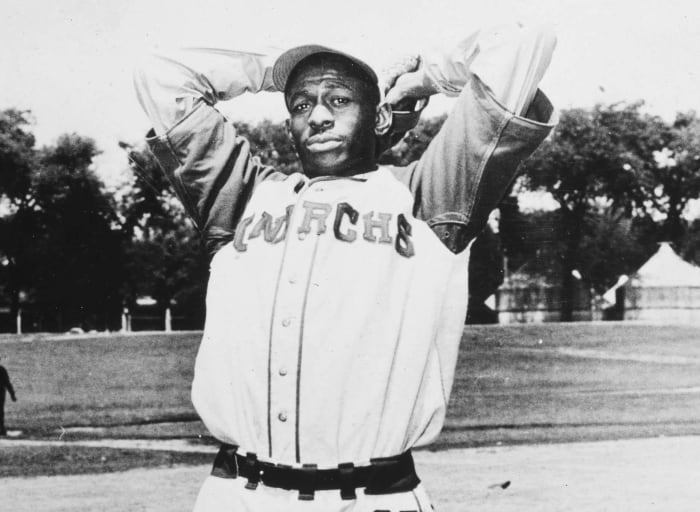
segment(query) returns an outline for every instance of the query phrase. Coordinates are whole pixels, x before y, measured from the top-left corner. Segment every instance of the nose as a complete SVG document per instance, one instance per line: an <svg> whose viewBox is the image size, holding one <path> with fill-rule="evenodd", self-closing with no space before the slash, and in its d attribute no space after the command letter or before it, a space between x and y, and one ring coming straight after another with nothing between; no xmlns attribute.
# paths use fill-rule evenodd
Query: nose
<svg viewBox="0 0 700 512"><path fill-rule="evenodd" d="M312 110L308 120L309 125L315 130L324 130L332 127L334 122L332 113L330 111L323 103L319 102Z"/></svg>

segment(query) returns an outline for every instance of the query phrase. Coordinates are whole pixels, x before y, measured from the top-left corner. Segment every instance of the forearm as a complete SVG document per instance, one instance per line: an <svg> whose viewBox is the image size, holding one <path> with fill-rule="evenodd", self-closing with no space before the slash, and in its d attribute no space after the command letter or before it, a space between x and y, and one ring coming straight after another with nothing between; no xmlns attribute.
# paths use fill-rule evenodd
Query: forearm
<svg viewBox="0 0 700 512"><path fill-rule="evenodd" d="M551 32L539 29L523 29L516 26L509 31L481 32L468 38L455 50L440 61L426 57L424 64L424 75L440 93L459 95L447 120L415 166L411 175L410 187L420 202L417 206L418 216L427 221L436 230L449 230L439 234L448 247L457 252L482 229L491 210L496 207L515 175L520 162L529 156L547 135L556 121L552 106L543 94L537 94L539 82L551 57L555 39Z"/></svg>
<svg viewBox="0 0 700 512"><path fill-rule="evenodd" d="M235 125L214 107L217 102L234 98L246 92L275 91L271 76L273 57L255 53L210 49L187 49L145 58L135 69L134 81L138 99L151 121L154 133L150 133L146 140L188 213L200 230L209 247L219 246L221 241L231 236L244 204L240 199L248 195L261 171L261 165L252 158L248 142L237 134Z"/></svg>
<svg viewBox="0 0 700 512"><path fill-rule="evenodd" d="M535 96L539 84L550 62L556 43L556 37L551 27L542 26L530 27L523 27L517 24L510 24L491 28L473 33L447 52L428 54L423 57L423 66L426 77L433 85L436 91L450 96L458 96L473 75L478 76L491 92L496 100L509 111L517 115L524 115Z"/></svg>
<svg viewBox="0 0 700 512"><path fill-rule="evenodd" d="M256 53L250 53L218 49L202 49L197 48L179 50L163 54L156 54L145 57L136 67L134 73L134 84L139 102L149 118L157 135L164 134L192 111L199 102L203 101L212 106L219 101L232 99L246 92L275 91L271 78L272 56Z"/></svg>

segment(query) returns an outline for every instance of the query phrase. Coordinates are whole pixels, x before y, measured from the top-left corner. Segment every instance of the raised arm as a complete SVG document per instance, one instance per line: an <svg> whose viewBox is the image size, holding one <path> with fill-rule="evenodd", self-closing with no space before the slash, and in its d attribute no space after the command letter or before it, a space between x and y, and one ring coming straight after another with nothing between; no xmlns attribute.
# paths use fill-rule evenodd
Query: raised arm
<svg viewBox="0 0 700 512"><path fill-rule="evenodd" d="M265 168L251 155L248 141L237 135L233 124L214 107L217 102L234 98L246 92L275 91L271 76L272 58L262 54L213 49L184 49L165 54L156 54L144 58L135 69L134 82L138 98L153 127L147 138L148 143L189 215L203 234L208 250L212 254L223 244L232 238L234 229L256 180L273 169Z"/></svg>
<svg viewBox="0 0 700 512"><path fill-rule="evenodd" d="M435 93L458 96L457 102L440 131L419 160L396 175L408 184L416 198L416 215L427 222L453 252L461 252L484 226L490 213L498 204L514 178L519 164L533 152L548 134L556 122L551 104L537 87L550 61L556 40L551 30L542 27L528 28L512 25L479 32L468 37L449 53L424 56L419 71L402 76L387 97L387 101L397 101L402 96L417 96Z"/></svg>

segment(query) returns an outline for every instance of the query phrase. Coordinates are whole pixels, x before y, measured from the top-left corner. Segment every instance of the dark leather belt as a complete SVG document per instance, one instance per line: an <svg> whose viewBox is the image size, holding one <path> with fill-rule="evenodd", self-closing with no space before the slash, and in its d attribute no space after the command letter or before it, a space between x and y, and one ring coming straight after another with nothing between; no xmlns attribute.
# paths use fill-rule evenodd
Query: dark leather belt
<svg viewBox="0 0 700 512"><path fill-rule="evenodd" d="M299 491L299 500L313 500L315 491L328 490L339 490L343 500L356 499L356 489L363 488L365 494L373 495L406 492L413 490L421 482L415 471L413 459L410 451L391 457L371 459L369 466L355 466L351 463L344 463L333 469L317 469L316 465L305 464L300 468L260 461L255 454L250 453L243 455L237 453L237 446L223 444L216 456L211 474L216 477L229 478L243 477L247 479L246 489L255 490L260 482L269 487Z"/></svg>

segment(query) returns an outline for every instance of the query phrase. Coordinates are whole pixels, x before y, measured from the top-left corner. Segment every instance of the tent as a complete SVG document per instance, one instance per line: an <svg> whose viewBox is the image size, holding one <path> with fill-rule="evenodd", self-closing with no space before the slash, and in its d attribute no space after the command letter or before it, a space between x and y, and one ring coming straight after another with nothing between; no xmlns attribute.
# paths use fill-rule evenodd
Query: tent
<svg viewBox="0 0 700 512"><path fill-rule="evenodd" d="M623 279L603 296L611 303L616 295L622 319L670 323L677 322L700 322L700 267L685 261L675 252L668 242L662 242L655 254L650 257L626 283Z"/></svg>

